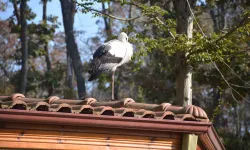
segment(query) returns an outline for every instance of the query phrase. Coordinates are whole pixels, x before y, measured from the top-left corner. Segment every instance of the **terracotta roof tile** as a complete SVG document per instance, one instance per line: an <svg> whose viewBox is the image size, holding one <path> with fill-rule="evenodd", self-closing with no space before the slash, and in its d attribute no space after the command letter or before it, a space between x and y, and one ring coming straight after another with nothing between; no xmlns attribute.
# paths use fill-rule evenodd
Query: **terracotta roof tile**
<svg viewBox="0 0 250 150"><path fill-rule="evenodd" d="M156 112L156 117L162 119L175 120L175 114L174 113L170 111L165 111L167 112Z"/></svg>
<svg viewBox="0 0 250 150"><path fill-rule="evenodd" d="M32 110L43 111L49 111L50 105L46 102L41 101L39 102L29 103L28 105L28 109Z"/></svg>
<svg viewBox="0 0 250 150"><path fill-rule="evenodd" d="M35 111L50 111L54 112L75 113L84 114L103 115L125 117L147 118L158 119L176 120L185 121L196 121L209 122L208 118L204 110L199 107L192 105L185 107L178 106L174 106L168 103L163 103L159 105L155 104L137 103L133 99L129 98L121 99L123 100L104 102L100 102L93 98L88 98L84 100L80 100L62 99L56 96L52 96L46 99L31 98L27 98L23 95L18 93L10 96L0 96L0 108L7 109L15 109Z"/></svg>
<svg viewBox="0 0 250 150"><path fill-rule="evenodd" d="M94 111L92 106L88 105L74 105L73 104L72 109L75 113L86 114L93 114L93 110Z"/></svg>
<svg viewBox="0 0 250 150"><path fill-rule="evenodd" d="M116 108L115 111L115 115L118 116L133 117L135 117L135 111L133 109L125 108Z"/></svg>

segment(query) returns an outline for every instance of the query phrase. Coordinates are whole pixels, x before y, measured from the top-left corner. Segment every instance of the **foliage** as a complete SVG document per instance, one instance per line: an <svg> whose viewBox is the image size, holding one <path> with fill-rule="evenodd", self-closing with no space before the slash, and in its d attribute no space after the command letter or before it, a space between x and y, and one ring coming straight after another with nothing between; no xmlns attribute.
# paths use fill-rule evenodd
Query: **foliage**
<svg viewBox="0 0 250 150"><path fill-rule="evenodd" d="M176 95L175 83L176 77L175 54L179 51L188 53L186 62L193 67L193 103L205 109L227 148L232 149L247 149L249 141L249 114L250 62L249 58L250 44L250 13L248 1L234 2L222 0L198 1L193 10L195 16L192 40L183 34L176 34L176 14L172 1L138 0L101 0L95 1L91 0L77 1L76 13L92 13L94 17L100 18L96 24L99 28L97 34L84 40L83 46L78 43L78 47L84 47L81 57L88 58L98 46L107 40L115 38L118 32L123 31L129 33L130 41L134 45L135 53L131 62L119 68L116 73L116 89L118 98L130 97L139 102L153 103L174 102ZM27 12L28 24L28 34L29 64L27 94L34 97L47 97L51 84L55 90L54 94L66 98L76 98L76 80L73 81L74 89L68 89L66 85L67 64L66 63L65 36L63 32L57 32L60 25L58 21L59 16L47 16L47 24L43 21L35 24L34 20L37 16L29 8ZM19 35L21 30L15 12L11 17L0 22L1 31L0 44L0 94L9 95L15 91L19 79L21 54ZM106 100L110 98L110 83L112 77L108 74L104 74L96 81L88 84L88 94L100 100ZM51 71L46 70L46 55L51 59ZM110 31L106 31L105 19L109 18ZM88 61L82 59L84 66L84 74L87 72ZM8 8L0 0L0 12ZM105 4L103 10L95 9L97 5ZM79 29L75 29L75 36L81 39L83 34L76 34ZM44 49L44 44L48 44L49 54ZM13 5L14 0L8 3ZM16 4L19 8L19 0Z"/></svg>
<svg viewBox="0 0 250 150"><path fill-rule="evenodd" d="M131 79L124 78L121 74L128 73L121 68L116 77L120 79L118 86L128 82L135 92L133 97L151 103L172 102L175 97L175 58L174 60L175 53L180 51L188 53L187 60L188 64L193 66L193 99L194 103L204 108L212 119L217 129L224 128L220 118L225 116L228 121L235 113L230 109L241 109L237 107L241 101L249 102L249 76L250 72L249 67L249 42L250 22L249 8L245 6L243 11L232 14L231 20L227 21L225 15L229 15L237 9L241 9L245 2L239 3L231 3L229 4L222 0L218 1L199 1L193 11L197 20L195 23L192 40L188 39L186 35L180 34L176 34L176 13L171 6L171 1L159 3L155 1L121 1L111 0L114 8L119 3L123 9L118 11L128 10L132 6L135 8L134 13L140 12L141 17L137 20L128 22L126 26L123 26L123 30L133 35L130 40L136 47L136 52L134 56L132 64L127 65L125 69L133 70ZM235 131L222 131L221 135L225 138L225 143L229 148L233 139L229 135L243 136L239 128L244 128L237 125ZM104 86L109 76L104 75L99 80L99 89L106 91L110 87ZM106 15L101 12L94 11L91 5L87 6L79 5L86 10L91 11L99 16ZM208 27L205 26L205 19L201 20L204 15L210 17L212 22L208 22ZM235 138L235 145L234 149L243 142L240 138ZM227 124L230 128L234 128L237 120L233 120L232 124ZM240 116L235 117L242 123L247 122ZM203 33L203 31L210 31L205 28L212 28L212 31ZM224 20L226 24L218 22L216 20ZM246 148L248 146L242 146L240 149ZM219 14L218 11L225 11ZM111 15L116 13L111 11ZM129 16L125 14L122 16Z"/></svg>

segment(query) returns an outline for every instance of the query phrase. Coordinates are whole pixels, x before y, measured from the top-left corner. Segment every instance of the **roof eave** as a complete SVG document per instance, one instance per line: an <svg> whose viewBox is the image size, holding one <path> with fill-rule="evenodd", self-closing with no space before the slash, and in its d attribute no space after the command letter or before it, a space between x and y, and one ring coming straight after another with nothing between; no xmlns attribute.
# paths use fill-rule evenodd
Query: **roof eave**
<svg viewBox="0 0 250 150"><path fill-rule="evenodd" d="M197 134L206 133L211 125L211 123L207 122L182 121L170 120L164 120L141 118L124 117L92 115L84 114L61 113L55 112L29 111L21 110L7 109L0 109L0 122L16 122L42 124L64 125L77 126L89 126L93 127L112 128L132 129L143 130L166 131L176 132L189 133L193 133Z"/></svg>
<svg viewBox="0 0 250 150"><path fill-rule="evenodd" d="M165 131L174 132L187 133L198 134L200 139L205 146L209 148L220 150L224 150L225 149L219 140L219 138L214 129L211 122L201 122L187 121L165 120L158 120L143 118L136 118L124 117L92 115L82 114L62 113L54 112L32 111L21 110L9 109L0 109L0 122L3 123L13 122L16 123L22 123L52 125L56 125L63 126L61 125L77 126L96 127L100 128L119 129L130 129L154 131Z"/></svg>
<svg viewBox="0 0 250 150"><path fill-rule="evenodd" d="M215 150L225 150L225 148L221 141L220 141L219 137L216 132L213 126L211 125L208 129L208 131L206 133L202 134L199 135L199 138L206 148L210 150L214 149Z"/></svg>

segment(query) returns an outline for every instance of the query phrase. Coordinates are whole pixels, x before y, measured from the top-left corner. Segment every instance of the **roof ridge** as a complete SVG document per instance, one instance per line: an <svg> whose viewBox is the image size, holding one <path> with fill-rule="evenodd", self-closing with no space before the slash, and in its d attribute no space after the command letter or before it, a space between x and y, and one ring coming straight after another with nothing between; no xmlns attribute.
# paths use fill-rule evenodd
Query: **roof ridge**
<svg viewBox="0 0 250 150"><path fill-rule="evenodd" d="M179 106L175 106L169 103L156 104L140 103L137 102L131 98L125 98L120 100L114 101L98 101L94 98L89 97L83 100L69 99L62 99L56 96L51 96L47 98L30 98L26 97L22 94L16 93L9 96L0 96L0 108L11 109L19 109L41 111L51 111L58 112L75 113L79 113L97 115L105 115L129 117L148 118L164 119L188 121L197 121L208 122L209 120L205 111L201 108L197 106L193 105L189 105L185 107Z"/></svg>

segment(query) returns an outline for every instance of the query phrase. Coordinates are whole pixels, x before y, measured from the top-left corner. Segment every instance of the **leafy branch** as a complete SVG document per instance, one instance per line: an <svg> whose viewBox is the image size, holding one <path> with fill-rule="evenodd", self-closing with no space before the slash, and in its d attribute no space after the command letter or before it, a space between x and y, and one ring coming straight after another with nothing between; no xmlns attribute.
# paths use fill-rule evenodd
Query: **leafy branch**
<svg viewBox="0 0 250 150"><path fill-rule="evenodd" d="M249 23L250 12L249 14L245 15L245 17L241 20L239 24L233 28L228 32L222 36L221 36L215 40L213 41L209 40L208 38L204 38L206 41L207 43L208 41L209 45L216 45L221 41L225 39L236 32L237 31L242 27L243 27ZM195 51L190 52L187 56L188 59L191 55L192 55L204 52L208 47L204 47ZM195 44L189 49L194 49L196 45Z"/></svg>

